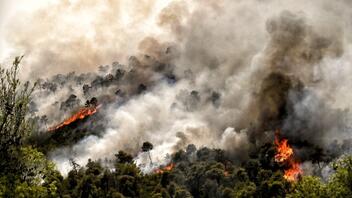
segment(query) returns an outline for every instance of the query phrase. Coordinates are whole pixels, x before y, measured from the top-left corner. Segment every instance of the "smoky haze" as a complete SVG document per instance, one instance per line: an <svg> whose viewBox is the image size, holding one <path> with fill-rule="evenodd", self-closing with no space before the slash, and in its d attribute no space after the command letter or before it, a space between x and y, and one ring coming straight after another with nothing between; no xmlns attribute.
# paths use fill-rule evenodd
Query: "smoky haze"
<svg viewBox="0 0 352 198"><path fill-rule="evenodd" d="M94 1L78 0L53 2L34 12L25 12L23 17L15 18L8 28L8 41L13 49L26 54L24 78L35 80L40 77L41 87L34 93L33 114L41 118L45 117L40 130L45 131L46 126L60 122L92 97L97 97L104 105L93 125L100 125L99 129L87 126L88 130L100 130L96 134L87 136L73 145L56 149L49 154L64 174L69 170L69 159L74 158L83 165L88 159L109 158L121 148L135 154L138 165L146 164L147 157L139 149L145 140L154 143L152 155L156 164L167 163L167 155L190 144L226 149L238 161L246 159L248 152L264 143L273 141L273 131L279 128L297 150L302 161L309 161L309 156L318 147L323 149L329 157L336 157L348 151L351 136L350 121L352 115L350 111L352 98L350 93L352 68L350 64L351 56L352 14L350 1L313 0L309 1L250 0L236 1L227 0L179 1L146 0L142 1ZM152 167L145 166L146 171Z"/></svg>

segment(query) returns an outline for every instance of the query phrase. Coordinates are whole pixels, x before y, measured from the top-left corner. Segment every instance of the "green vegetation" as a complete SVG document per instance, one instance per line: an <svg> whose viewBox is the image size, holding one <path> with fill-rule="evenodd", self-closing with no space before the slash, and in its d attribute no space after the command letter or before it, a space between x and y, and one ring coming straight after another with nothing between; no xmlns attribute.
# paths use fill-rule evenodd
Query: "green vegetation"
<svg viewBox="0 0 352 198"><path fill-rule="evenodd" d="M32 130L32 125L26 118L31 94L36 86L34 84L31 88L29 82L22 84L18 78L18 70L22 57L18 57L13 61L13 66L9 69L0 68L0 154L1 158L0 165L0 197L57 197L56 191L58 182L55 178L62 178L60 174L55 170L54 164L46 159L44 155L25 143Z"/></svg>
<svg viewBox="0 0 352 198"><path fill-rule="evenodd" d="M256 150L246 162L239 163L231 159L231 155L222 150L205 148L196 149L194 145L189 145L185 151L181 150L173 154L171 162L176 166L171 170L166 170L159 173L144 174L133 162L133 156L123 151L116 152L113 167L106 167L99 161L89 160L86 166L81 167L72 159L72 169L65 178L56 170L54 164L46 159L45 155L27 141L29 133L34 129L26 117L30 96L35 86L31 87L29 83L21 84L17 76L18 68L22 58L16 58L10 70L0 69L0 134L0 152L1 157L0 166L0 197L62 197L67 198L79 197L86 198L103 197L120 198L124 197L161 198L178 198L197 197L201 198L266 197L352 197L352 156L345 156L330 165L334 171L327 182L323 182L320 178L312 176L304 176L297 182L291 183L283 179L282 167L274 161L275 150L273 144L266 144ZM143 152L148 152L154 147L151 143L145 142L142 147Z"/></svg>

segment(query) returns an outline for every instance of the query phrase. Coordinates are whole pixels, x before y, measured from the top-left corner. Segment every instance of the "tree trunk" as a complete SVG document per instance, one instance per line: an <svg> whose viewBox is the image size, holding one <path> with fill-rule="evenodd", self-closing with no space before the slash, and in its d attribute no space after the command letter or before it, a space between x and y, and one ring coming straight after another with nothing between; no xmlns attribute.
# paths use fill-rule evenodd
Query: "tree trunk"
<svg viewBox="0 0 352 198"><path fill-rule="evenodd" d="M150 153L148 150L148 154L150 161L151 166L153 164Z"/></svg>

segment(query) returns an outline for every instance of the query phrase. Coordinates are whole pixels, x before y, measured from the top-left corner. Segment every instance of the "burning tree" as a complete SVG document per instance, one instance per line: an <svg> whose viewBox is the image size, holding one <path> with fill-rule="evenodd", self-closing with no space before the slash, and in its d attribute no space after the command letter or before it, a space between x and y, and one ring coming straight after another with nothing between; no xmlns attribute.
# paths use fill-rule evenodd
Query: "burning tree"
<svg viewBox="0 0 352 198"><path fill-rule="evenodd" d="M287 164L288 168L284 172L284 178L289 181L293 181L297 180L298 176L302 174L303 173L300 167L300 163L295 159L293 154L294 154L292 147L288 144L288 140L284 139L280 140L279 137L279 131L277 131L275 135L275 142L277 155L276 153L275 157L275 161L279 163L283 163Z"/></svg>

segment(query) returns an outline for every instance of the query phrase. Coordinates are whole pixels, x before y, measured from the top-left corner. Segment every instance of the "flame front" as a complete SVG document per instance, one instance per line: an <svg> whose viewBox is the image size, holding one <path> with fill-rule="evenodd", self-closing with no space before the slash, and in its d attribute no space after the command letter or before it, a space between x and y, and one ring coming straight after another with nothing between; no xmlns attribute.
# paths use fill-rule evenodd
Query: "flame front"
<svg viewBox="0 0 352 198"><path fill-rule="evenodd" d="M277 131L275 135L275 143L277 155L276 153L275 157L275 161L279 163L283 163L287 164L288 168L289 169L284 170L284 178L288 181L292 182L297 180L298 176L302 174L303 172L300 167L300 163L295 160L294 158L294 154L293 150L289 144L287 139L282 139L280 142L279 137L279 131Z"/></svg>
<svg viewBox="0 0 352 198"><path fill-rule="evenodd" d="M91 107L86 107L82 108L75 114L61 123L61 124L51 127L47 130L51 131L54 131L65 126L69 125L77 120L81 119L81 120L88 116L95 114L100 106L89 106Z"/></svg>
<svg viewBox="0 0 352 198"><path fill-rule="evenodd" d="M162 168L159 168L153 171L157 174L161 174L167 171L171 171L175 166L175 164L173 163L170 164Z"/></svg>

